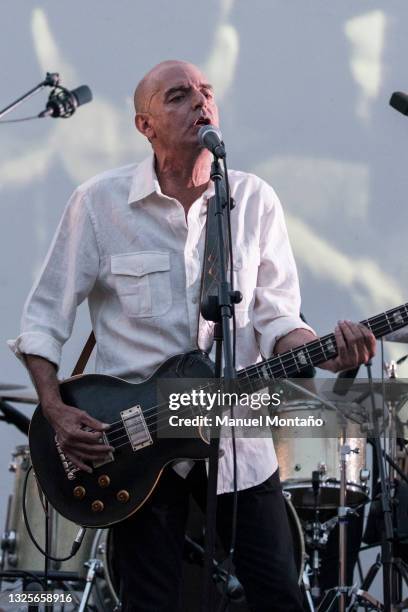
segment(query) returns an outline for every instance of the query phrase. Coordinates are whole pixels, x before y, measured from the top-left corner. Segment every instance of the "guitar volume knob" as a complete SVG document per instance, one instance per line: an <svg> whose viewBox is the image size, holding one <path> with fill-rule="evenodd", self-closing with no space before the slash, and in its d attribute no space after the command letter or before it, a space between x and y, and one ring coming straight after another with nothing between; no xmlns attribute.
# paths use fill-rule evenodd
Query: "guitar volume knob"
<svg viewBox="0 0 408 612"><path fill-rule="evenodd" d="M110 483L110 479L108 475L100 475L98 479L98 483L100 487L104 488L108 487Z"/></svg>
<svg viewBox="0 0 408 612"><path fill-rule="evenodd" d="M84 487L80 486L76 486L73 491L73 493L74 497L78 499L82 499L85 497L86 491Z"/></svg>
<svg viewBox="0 0 408 612"><path fill-rule="evenodd" d="M103 511L104 507L104 506L103 502L99 500L95 500L94 502L93 500L91 507L93 512L99 512Z"/></svg>
<svg viewBox="0 0 408 612"><path fill-rule="evenodd" d="M117 493L116 497L119 502L124 503L128 502L130 498L130 495L128 491L126 490L121 490Z"/></svg>

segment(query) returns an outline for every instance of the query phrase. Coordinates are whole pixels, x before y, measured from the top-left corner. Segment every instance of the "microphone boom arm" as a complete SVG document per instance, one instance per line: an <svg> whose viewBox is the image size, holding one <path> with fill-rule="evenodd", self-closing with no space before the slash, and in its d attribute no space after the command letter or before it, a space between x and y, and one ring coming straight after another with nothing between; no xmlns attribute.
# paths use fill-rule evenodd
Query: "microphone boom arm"
<svg viewBox="0 0 408 612"><path fill-rule="evenodd" d="M47 73L45 79L40 83L23 95L0 111L0 119L19 106L26 100L30 98L47 86L54 87L58 86L60 79L58 73Z"/></svg>

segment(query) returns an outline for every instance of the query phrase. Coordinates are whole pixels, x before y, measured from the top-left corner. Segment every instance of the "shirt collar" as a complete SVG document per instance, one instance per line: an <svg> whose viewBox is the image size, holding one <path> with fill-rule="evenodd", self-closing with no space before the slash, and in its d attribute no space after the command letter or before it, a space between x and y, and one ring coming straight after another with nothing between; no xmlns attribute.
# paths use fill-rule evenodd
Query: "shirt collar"
<svg viewBox="0 0 408 612"><path fill-rule="evenodd" d="M154 156L152 153L151 155L138 164L133 175L130 188L128 202L129 204L136 203L154 192L161 194L160 186L154 168Z"/></svg>
<svg viewBox="0 0 408 612"><path fill-rule="evenodd" d="M163 195L159 182L156 175L154 164L154 156L152 153L151 155L138 164L134 172L131 183L128 200L128 204L138 203L146 197L155 192L160 195ZM215 192L213 183L211 182L201 197L208 200Z"/></svg>

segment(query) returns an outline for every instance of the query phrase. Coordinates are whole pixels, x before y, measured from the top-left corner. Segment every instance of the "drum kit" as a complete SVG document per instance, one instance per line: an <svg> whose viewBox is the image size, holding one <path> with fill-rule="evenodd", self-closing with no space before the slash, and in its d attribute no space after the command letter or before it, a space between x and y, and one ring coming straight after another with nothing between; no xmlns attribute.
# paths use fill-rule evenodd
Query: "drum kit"
<svg viewBox="0 0 408 612"><path fill-rule="evenodd" d="M305 437L295 431L289 436L282 435L278 429L274 437L289 524L291 530L297 575L305 597L305 605L308 610L387 610L386 606L371 595L369 589L381 563L376 563L365 578L360 574L360 586L347 585L346 572L347 559L346 538L348 516L368 507L370 491L376 484L378 469L374 467L373 479L367 467L370 437L361 433L367 417L362 417L362 405L370 396L370 384L358 379L351 388L354 399L351 403L338 396L325 399L311 391L305 391L304 399L294 399L280 406L281 415L292 417L321 413L323 403L326 415L342 415L342 423L346 423L337 437ZM6 524L1 541L0 562L0 579L4 594L13 589L31 591L43 588L45 576L48 590L71 592L74 610L120 611L119 582L115 567L115 554L110 529L87 530L77 554L65 562L49 560L46 569L43 556L34 546L28 535L22 511L22 501L25 481L25 497L31 531L38 542L43 543L45 538L44 512L46 505L32 472L26 477L31 464L28 445L18 445L13 453L9 468L14 478L13 490L8 501ZM401 544L408 544L408 385L396 378L396 366L392 363L388 368L389 378L386 387L393 386L391 398L383 402L388 418L383 418L382 434L388 436L382 443L382 454L390 466L387 481L394 499L398 499L399 525L393 528ZM64 559L80 528L48 507L47 530L50 556ZM16 386L0 385L0 419L13 424L27 434L29 420L8 402L37 403L36 393ZM339 533L338 540L339 580L324 597L320 586L323 552L336 525ZM408 609L408 601L402 601L402 582L408 578L408 558L401 558L397 569L391 570L396 585L390 611ZM186 535L186 562L201 556L202 549L195 535ZM231 610L246 610L242 589L238 589L235 577L230 599ZM221 590L227 587L222 563L215 562L214 578ZM382 528L380 521L371 540L371 546L380 545ZM385 388L379 383L372 383L371 388L377 397ZM287 380L288 385L299 386Z"/></svg>

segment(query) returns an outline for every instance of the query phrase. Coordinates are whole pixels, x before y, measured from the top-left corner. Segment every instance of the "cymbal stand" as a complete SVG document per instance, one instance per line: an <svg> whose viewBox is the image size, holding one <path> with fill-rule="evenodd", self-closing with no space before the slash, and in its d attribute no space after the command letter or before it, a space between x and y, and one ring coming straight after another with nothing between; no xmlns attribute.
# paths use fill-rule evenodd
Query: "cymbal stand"
<svg viewBox="0 0 408 612"><path fill-rule="evenodd" d="M311 550L309 565L310 569L308 573L311 579L310 594L315 604L319 602L321 595L321 590L319 584L320 567L321 567L320 551L327 545L329 534L338 522L338 518L335 517L323 523L320 522L318 502L322 471L320 470L314 470L312 473L312 485L314 496L314 503L313 520L303 522L303 527L305 534L305 540L308 546Z"/></svg>
<svg viewBox="0 0 408 612"><path fill-rule="evenodd" d="M355 511L351 508L346 506L347 478L347 459L350 454L359 452L358 448L353 449L346 442L346 426L343 426L340 451L340 501L338 509L337 519L339 524L339 585L332 590L332 599L329 605L326 609L328 612L334 608L336 601L338 601L338 608L339 612L346 612L346 597L350 590L346 583L346 577L347 551L346 547L347 539L347 525L348 515Z"/></svg>
<svg viewBox="0 0 408 612"><path fill-rule="evenodd" d="M345 612L346 606L346 597L348 589L346 583L346 566L347 542L346 535L348 514L353 513L352 509L346 506L347 466L346 467L347 458L350 453L359 453L359 448L353 449L346 443L346 438L345 429L343 431L342 443L340 451L340 504L338 509L339 529L339 590L340 594L339 605L339 612Z"/></svg>
<svg viewBox="0 0 408 612"><path fill-rule="evenodd" d="M102 562L98 559L95 558L88 561L84 564L88 567L88 570L86 578L86 582L80 604L78 608L78 612L86 612L90 595L96 579L102 567Z"/></svg>
<svg viewBox="0 0 408 612"><path fill-rule="evenodd" d="M394 584L393 575L393 553L392 549L393 531L390 484L386 474L385 459L381 445L380 434L376 413L371 366L371 361L366 364L368 378L371 391L370 395L371 399L371 422L374 430L373 441L379 471L381 491L381 505L384 523L384 531L382 535L381 550L381 557L383 568L383 588L384 608L385 612L391 612L395 609L393 605L395 601L393 589Z"/></svg>

